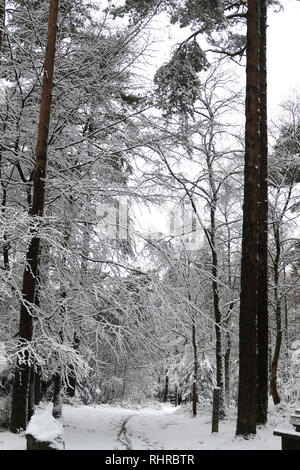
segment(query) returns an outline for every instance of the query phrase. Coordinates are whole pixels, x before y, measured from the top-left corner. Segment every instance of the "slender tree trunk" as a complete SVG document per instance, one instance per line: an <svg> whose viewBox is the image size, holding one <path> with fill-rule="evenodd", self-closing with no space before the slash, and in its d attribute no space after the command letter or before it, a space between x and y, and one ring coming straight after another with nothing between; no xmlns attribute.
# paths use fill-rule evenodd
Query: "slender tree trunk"
<svg viewBox="0 0 300 470"><path fill-rule="evenodd" d="M289 339L288 328L289 324L288 319L288 302L287 295L285 295L284 298L284 318L285 326L284 324L285 336L285 342L287 357L289 357ZM285 267L283 272L284 276L284 283L286 286L286 272Z"/></svg>
<svg viewBox="0 0 300 470"><path fill-rule="evenodd" d="M160 402L162 402L162 392L161 387L160 383L161 385L161 379L159 375L157 380L158 386L158 397Z"/></svg>
<svg viewBox="0 0 300 470"><path fill-rule="evenodd" d="M28 420L29 422L31 418L34 413L35 397L35 372L34 367L33 365L30 369L29 390L28 409Z"/></svg>
<svg viewBox="0 0 300 470"><path fill-rule="evenodd" d="M219 402L219 418L222 419L225 417L224 396L224 379L223 368L222 345L222 338L220 326L221 320L221 316L220 312L219 307L215 307L215 322L216 344L216 377L217 385L220 389ZM216 296L219 302L219 296L215 290L214 295L214 302L216 302Z"/></svg>
<svg viewBox="0 0 300 470"><path fill-rule="evenodd" d="M231 392L230 384L231 376L231 370L230 366L231 358L231 335L229 330L230 326L230 321L231 317L234 307L234 302L230 302L228 310L227 315L224 321L224 326L226 327L225 342L224 367L224 376L225 398L225 405L227 408L230 406ZM232 236L231 232L230 225L228 218L228 214L227 209L225 213L225 218L227 225L227 254L228 276L228 284L233 294L234 290L234 283L232 275L232 271L231 260L232 257L231 252L231 240Z"/></svg>
<svg viewBox="0 0 300 470"><path fill-rule="evenodd" d="M7 191L7 184L5 185L2 180L2 149L0 146L0 175L2 190L2 194L1 213L4 220L6 216ZM10 268L9 259L9 243L8 241L6 232L4 230L3 237L4 242L3 247L3 259L4 269L8 272Z"/></svg>
<svg viewBox="0 0 300 470"><path fill-rule="evenodd" d="M1 66L2 58L3 39L4 34L5 20L5 0L0 0L0 64Z"/></svg>
<svg viewBox="0 0 300 470"><path fill-rule="evenodd" d="M5 0L0 0L0 70L1 72L2 58L3 41L5 22ZM2 146L0 146L0 176L2 191L2 195L1 212L4 219L5 217L7 197L7 182L5 185L2 179L2 162L3 164L2 157ZM5 270L9 270L9 244L7 240L7 236L4 231L3 238L5 243L3 245L3 262Z"/></svg>
<svg viewBox="0 0 300 470"><path fill-rule="evenodd" d="M216 218L217 200L218 200L214 177L211 157L213 150L212 142L213 140L213 124L211 124L210 140L208 145L207 162L209 181L212 197L210 211L210 244L212 256L212 268L211 266L212 278L213 306L215 322L216 352L216 382L220 390L219 397L219 418L222 419L225 417L224 394L224 378L223 369L222 346L222 336L220 327L221 321L221 317L220 300L218 284L218 259L216 241Z"/></svg>
<svg viewBox="0 0 300 470"><path fill-rule="evenodd" d="M256 323L257 315L258 263L258 204L260 140L260 124L259 120L260 98L259 50L260 40L259 7L261 3L257 0L248 0L247 29L246 117L245 145L244 193L242 247L240 309L239 350L239 383L238 402L237 435L245 436L256 433L257 370L257 327Z"/></svg>
<svg viewBox="0 0 300 470"><path fill-rule="evenodd" d="M127 371L127 364L125 364L124 371L123 381L122 394L122 400L124 399L126 387Z"/></svg>
<svg viewBox="0 0 300 470"><path fill-rule="evenodd" d="M281 400L278 392L277 385L277 373L279 360L282 341L281 318L281 310L279 305L276 314L276 321L277 327L275 347L274 354L271 366L270 379L270 391L272 395L273 401L275 405L279 404Z"/></svg>
<svg viewBox="0 0 300 470"><path fill-rule="evenodd" d="M192 397L192 406L193 416L197 416L197 393L198 371L198 355L197 348L196 335L195 316L193 316L192 331L192 342L194 358L194 371L193 376Z"/></svg>
<svg viewBox="0 0 300 470"><path fill-rule="evenodd" d="M288 324L288 304L287 295L284 295L284 344L285 348L284 353L284 358L283 379L285 384L289 381L290 373L290 366L291 362L289 352L289 345ZM283 270L284 281L284 285L286 285L286 273L285 266Z"/></svg>
<svg viewBox="0 0 300 470"><path fill-rule="evenodd" d="M260 169L259 234L258 254L259 260L258 283L257 316L257 424L265 425L267 421L268 403L268 184L267 180L268 176L268 149L267 126L267 78L266 55L266 32L267 10L266 0L260 0L260 119Z"/></svg>
<svg viewBox="0 0 300 470"><path fill-rule="evenodd" d="M34 394L34 404L38 406L41 400L41 376L39 370L37 370L35 371L35 375Z"/></svg>
<svg viewBox="0 0 300 470"><path fill-rule="evenodd" d="M226 333L225 340L225 347L224 368L224 375L225 395L225 399L226 407L229 407L230 403L230 365L231 345L231 339L230 335L227 331Z"/></svg>
<svg viewBox="0 0 300 470"><path fill-rule="evenodd" d="M32 312L30 307L34 302L36 282L36 277L39 261L39 254L40 238L34 233L32 233L32 238L30 242L26 256L26 266L23 277L22 294L24 300L21 304L19 334L19 345L20 349L24 349L24 362L19 357L17 360L12 400L12 411L10 427L12 432L16 432L20 429L25 429L28 422L28 404L29 394L30 360L27 344L32 340L33 323L32 322ZM32 206L30 212L32 218L43 216L44 209L45 189L45 182L47 159L47 149L52 97L53 81L58 10L59 0L51 0L49 9L48 30L47 44L45 58L39 121L35 168L34 173Z"/></svg>
<svg viewBox="0 0 300 470"><path fill-rule="evenodd" d="M163 402L167 402L168 396L169 382L168 371L166 371L165 381L165 385L163 395Z"/></svg>
<svg viewBox="0 0 300 470"><path fill-rule="evenodd" d="M274 234L276 249L276 253L274 263L274 288L276 311L276 337L274 353L271 365L270 378L270 391L272 395L273 401L275 405L279 404L281 400L278 392L277 385L277 373L280 354L282 341L282 331L281 308L281 302L279 290L279 267L281 251L280 240L280 228L279 224L275 220L274 225Z"/></svg>

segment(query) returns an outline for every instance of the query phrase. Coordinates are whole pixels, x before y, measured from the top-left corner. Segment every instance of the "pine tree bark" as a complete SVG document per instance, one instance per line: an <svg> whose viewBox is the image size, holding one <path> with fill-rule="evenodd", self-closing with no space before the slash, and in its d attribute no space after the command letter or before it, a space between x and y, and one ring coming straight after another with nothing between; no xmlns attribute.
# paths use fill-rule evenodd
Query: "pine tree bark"
<svg viewBox="0 0 300 470"><path fill-rule="evenodd" d="M267 77L266 54L267 0L260 0L260 168L259 219L258 257L259 259L258 282L257 315L257 424L263 425L267 423L268 401L268 180L268 147L267 124Z"/></svg>
<svg viewBox="0 0 300 470"><path fill-rule="evenodd" d="M12 400L12 410L10 428L12 432L16 432L21 429L25 430L28 422L29 381L30 377L30 359L26 344L32 340L33 325L30 305L34 304L36 281L36 277L38 269L40 240L36 233L32 233L32 237L28 249L26 256L26 267L24 271L22 289L23 300L21 304L19 330L19 347L25 350L23 362L18 357L16 369ZM50 0L49 12L47 42L45 58L39 121L33 187L33 193L32 204L30 214L33 219L37 217L42 217L44 212L45 184L48 138L52 97L54 67L55 59L55 52L57 29L57 23L59 0Z"/></svg>
<svg viewBox="0 0 300 470"><path fill-rule="evenodd" d="M247 27L247 45L246 102L245 156L244 183L243 223L242 242L241 277L240 310L239 349L239 383L238 402L237 435L245 436L256 433L257 368L257 358L256 354L257 342L257 327L256 323L257 315L258 265L258 200L259 188L260 124L259 120L260 98L259 48L260 44L260 23L259 19L260 7L260 0L248 0Z"/></svg>

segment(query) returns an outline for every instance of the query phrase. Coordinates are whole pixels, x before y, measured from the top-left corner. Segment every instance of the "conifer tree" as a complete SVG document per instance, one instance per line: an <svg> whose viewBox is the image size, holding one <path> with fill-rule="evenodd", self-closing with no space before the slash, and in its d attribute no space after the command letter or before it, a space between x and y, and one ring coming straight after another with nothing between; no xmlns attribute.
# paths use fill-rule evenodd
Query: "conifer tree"
<svg viewBox="0 0 300 470"><path fill-rule="evenodd" d="M27 265L24 270L22 292L23 297L21 305L19 331L19 344L21 350L18 355L12 399L12 411L10 427L12 432L16 432L20 429L25 429L30 418L29 411L29 396L30 376L33 365L30 355L30 343L33 331L32 308L34 301L39 260L40 240L34 222L43 216L45 195L45 181L47 162L47 149L52 97L55 54L59 0L51 0L49 7L47 42L43 73L42 93L40 107L40 112L33 183L33 197L30 215L32 219L32 236L26 256Z"/></svg>

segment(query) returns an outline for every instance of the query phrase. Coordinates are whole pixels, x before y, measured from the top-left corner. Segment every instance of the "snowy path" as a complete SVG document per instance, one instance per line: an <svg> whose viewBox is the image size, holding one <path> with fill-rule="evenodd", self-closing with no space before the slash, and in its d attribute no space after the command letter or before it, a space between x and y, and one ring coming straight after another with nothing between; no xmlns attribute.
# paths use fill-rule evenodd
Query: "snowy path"
<svg viewBox="0 0 300 470"><path fill-rule="evenodd" d="M209 414L200 415L194 419L186 409L175 408L169 405L162 405L158 409L146 408L139 410L131 410L107 406L92 406L73 407L65 405L63 412L63 417L61 421L65 429L66 449L95 449L118 450L171 450L180 449L192 450L251 449L275 449L280 450L281 446L280 438L273 436L273 430L279 423L289 427L288 416L271 416L268 425L262 429L258 429L256 438L248 440L234 437L236 417L228 418L225 422L220 424L220 433L212 435L210 418Z"/></svg>
<svg viewBox="0 0 300 470"><path fill-rule="evenodd" d="M123 426L126 426L126 421L135 413L131 410L127 410L102 406L94 407L90 406L74 407L66 405L63 409L63 416L60 420L64 427L66 449L71 450L79 449L100 450L112 449L119 450L127 449L128 443L125 446L126 432Z"/></svg>
<svg viewBox="0 0 300 470"><path fill-rule="evenodd" d="M160 415L167 416L174 413L175 408L167 405L155 410L151 408L146 408L142 410L135 410L106 406L91 406L73 407L66 405L63 409L63 418L60 420L64 426L66 449L87 449L122 450L145 449L155 448L155 439L150 439L146 436L143 436L143 429L139 428L138 423L143 422L148 419L156 421ZM137 426L138 432L134 432Z"/></svg>
<svg viewBox="0 0 300 470"><path fill-rule="evenodd" d="M254 439L246 440L234 437L236 418L234 413L220 424L220 433L211 435L211 422L209 413L200 413L195 419L191 415L190 408L182 407L176 408L170 405L155 404L150 407L141 409L128 409L103 405L95 406L77 406L63 405L63 417L60 420L64 427L66 450L177 450L225 450L229 449L238 450L242 449L257 450L280 450L281 446L280 438L273 436L273 431L277 426L290 429L289 418L291 410L271 412L268 425L258 430L257 435ZM0 429L0 450L7 450L14 449L25 450L26 446L24 435L16 435ZM45 407L51 414L51 403ZM45 408L36 412L45 411Z"/></svg>

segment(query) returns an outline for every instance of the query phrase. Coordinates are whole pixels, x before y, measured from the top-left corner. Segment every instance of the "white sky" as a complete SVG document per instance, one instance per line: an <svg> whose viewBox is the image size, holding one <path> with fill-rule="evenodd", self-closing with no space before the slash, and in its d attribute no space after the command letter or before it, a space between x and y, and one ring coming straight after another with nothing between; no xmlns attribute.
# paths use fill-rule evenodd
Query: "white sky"
<svg viewBox="0 0 300 470"><path fill-rule="evenodd" d="M268 62L268 97L269 119L277 121L280 111L280 105L296 87L300 90L300 64L298 51L300 43L300 0L281 0L284 10L276 13L271 9L269 9L268 20L268 42L267 46ZM146 68L148 73L148 79L151 79L157 68L169 59L172 48L175 44L180 42L190 35L190 30L187 28L180 29L177 25L170 26L164 15L152 23L151 35L154 42L151 48L152 50L151 57L148 57ZM145 225L149 227L154 225L163 231L166 227L165 214L160 213L158 209L153 207L147 209L139 206L141 213L137 218L140 219L141 227L146 228ZM245 86L245 69L237 66L241 80L241 87Z"/></svg>
<svg viewBox="0 0 300 470"><path fill-rule="evenodd" d="M292 89L298 88L300 91L300 62L299 57L300 35L300 1L296 0L283 0L284 11L277 13L269 12L268 26L268 90L269 114L272 119L279 111L278 105L288 96Z"/></svg>
<svg viewBox="0 0 300 470"><path fill-rule="evenodd" d="M300 0L280 0L284 10L279 12L274 12L273 8L269 8L268 15L268 42L267 46L268 62L268 96L269 118L274 119L280 111L279 106L282 101L296 88L300 89L300 63L299 56L300 34ZM170 25L169 20L164 14L160 14L155 20L151 22L151 40L155 40L151 48L151 56L146 59L147 64L145 64L146 73L144 72L147 79L151 80L157 68L169 59L172 48L175 44L180 42L187 38L191 32L189 28L181 28L177 25ZM241 85L243 86L245 82L245 74L241 72ZM201 45L205 47L201 38L200 40ZM114 4L119 3L115 0Z"/></svg>
<svg viewBox="0 0 300 470"><path fill-rule="evenodd" d="M276 13L273 8L269 8L268 17L268 42L267 46L268 64L268 95L269 117L273 119L280 113L279 104L296 88L300 89L300 63L299 56L300 34L300 0L281 0L284 10ZM148 71L155 73L157 68L169 59L172 48L176 42L180 42L190 35L189 27L180 29L178 25L170 25L164 16L160 16L157 20L152 23L152 32L151 36L155 38L153 46L152 58L148 58ZM241 85L245 84L245 74L241 69ZM205 48L203 41L200 41Z"/></svg>

